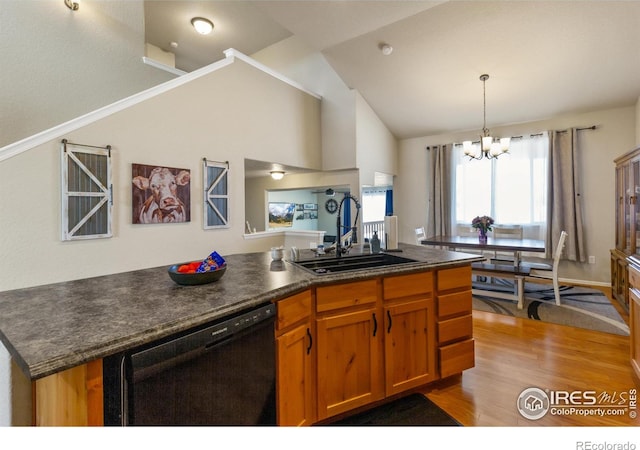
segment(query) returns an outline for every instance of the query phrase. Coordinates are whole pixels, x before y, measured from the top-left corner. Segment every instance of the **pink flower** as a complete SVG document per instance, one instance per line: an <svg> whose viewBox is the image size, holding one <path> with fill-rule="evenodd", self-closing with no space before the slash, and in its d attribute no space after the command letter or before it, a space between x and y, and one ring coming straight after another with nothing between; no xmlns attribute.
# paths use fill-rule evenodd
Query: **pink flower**
<svg viewBox="0 0 640 450"><path fill-rule="evenodd" d="M488 231L492 231L492 226L494 223L494 219L489 216L483 215L485 216L476 216L472 221L472 227L478 229L484 234Z"/></svg>

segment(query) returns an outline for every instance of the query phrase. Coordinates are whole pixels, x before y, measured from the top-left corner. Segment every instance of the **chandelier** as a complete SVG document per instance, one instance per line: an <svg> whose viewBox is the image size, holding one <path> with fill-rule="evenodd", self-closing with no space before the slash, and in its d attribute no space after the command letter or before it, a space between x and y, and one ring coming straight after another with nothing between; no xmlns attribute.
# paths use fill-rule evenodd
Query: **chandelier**
<svg viewBox="0 0 640 450"><path fill-rule="evenodd" d="M489 74L482 74L479 79L483 82L483 126L480 144L480 153L476 154L471 141L464 141L463 146L464 154L471 159L481 160L484 156L488 159L496 158L502 154L508 152L510 141L509 137L497 139L491 136L489 130L486 126L486 80L489 78Z"/></svg>

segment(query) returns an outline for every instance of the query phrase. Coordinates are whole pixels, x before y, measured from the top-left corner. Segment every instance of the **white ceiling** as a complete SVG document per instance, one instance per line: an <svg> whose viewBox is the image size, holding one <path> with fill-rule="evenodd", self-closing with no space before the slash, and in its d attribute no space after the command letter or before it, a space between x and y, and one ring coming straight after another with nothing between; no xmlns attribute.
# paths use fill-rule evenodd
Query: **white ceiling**
<svg viewBox="0 0 640 450"><path fill-rule="evenodd" d="M488 127L545 119L560 115L634 105L640 94L640 1L422 1L418 0L368 1L345 0L319 1L156 1L145 1L147 42L176 53L176 67L189 71L223 58L223 50L234 48L249 55L294 34L310 46L319 49L348 86L359 91L395 136L400 139L464 130L482 129L483 112L481 74L489 73L486 85ZM214 22L214 32L207 36L198 35L191 29L190 18L203 15ZM379 51L380 43L389 43L395 50L388 57ZM174 50L168 46L172 40L180 45Z"/></svg>

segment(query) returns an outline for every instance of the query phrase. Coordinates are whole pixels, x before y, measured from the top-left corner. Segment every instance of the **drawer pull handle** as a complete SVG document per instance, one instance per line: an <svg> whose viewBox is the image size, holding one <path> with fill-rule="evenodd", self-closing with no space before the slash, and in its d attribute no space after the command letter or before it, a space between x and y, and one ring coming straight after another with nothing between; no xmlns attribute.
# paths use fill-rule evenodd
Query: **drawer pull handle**
<svg viewBox="0 0 640 450"><path fill-rule="evenodd" d="M389 310L388 312L387 310L388 326L387 333L389 334L391 330L392 324L392 317Z"/></svg>
<svg viewBox="0 0 640 450"><path fill-rule="evenodd" d="M373 313L372 316L374 324L373 335L375 338L377 331L377 321L375 313Z"/></svg>
<svg viewBox="0 0 640 450"><path fill-rule="evenodd" d="M306 331L309 339L309 345L306 352L307 354L311 354L310 353L312 346L313 341L311 333L309 328L308 327Z"/></svg>

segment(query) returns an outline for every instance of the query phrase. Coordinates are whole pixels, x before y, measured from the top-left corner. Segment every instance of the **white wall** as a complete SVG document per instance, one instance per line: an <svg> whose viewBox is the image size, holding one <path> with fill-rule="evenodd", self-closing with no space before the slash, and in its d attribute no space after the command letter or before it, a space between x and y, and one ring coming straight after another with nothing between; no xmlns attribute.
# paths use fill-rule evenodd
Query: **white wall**
<svg viewBox="0 0 640 450"><path fill-rule="evenodd" d="M0 7L0 59L4 68L0 71L0 131L0 147L4 146L123 98L173 78L171 74L143 64L144 48L144 8L142 0L124 0L105 1L83 0L79 11L71 12L62 1L2 0Z"/></svg>
<svg viewBox="0 0 640 450"><path fill-rule="evenodd" d="M322 146L323 160L322 169L327 170L356 169L356 93L347 87L334 71L321 53L309 47L297 37L293 36L251 55L255 59L296 81L322 96Z"/></svg>
<svg viewBox="0 0 640 450"><path fill-rule="evenodd" d="M376 172L392 175L397 175L398 162L397 149L397 141L363 97L357 92L356 97L356 143L357 165L360 171L361 184L371 186L375 184L375 176Z"/></svg>
<svg viewBox="0 0 640 450"><path fill-rule="evenodd" d="M527 123L491 129L497 136L514 136L539 132L545 130L559 130L571 127L583 127L596 125L598 129L579 132L581 149L581 178L583 195L586 250L588 254L596 256L596 265L580 264L563 261L560 269L562 279L610 284L610 257L609 250L615 246L615 194L614 159L633 148L636 138L636 107L628 107L609 110L563 116L543 121ZM396 181L394 192L395 208L399 217L399 233L401 242L410 242L414 240L414 227L426 223L426 166L426 146L459 142L468 139L477 139L479 131L471 131L409 139L400 142L399 159L399 176Z"/></svg>

